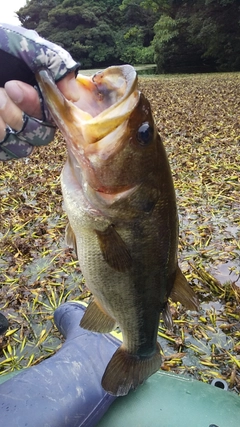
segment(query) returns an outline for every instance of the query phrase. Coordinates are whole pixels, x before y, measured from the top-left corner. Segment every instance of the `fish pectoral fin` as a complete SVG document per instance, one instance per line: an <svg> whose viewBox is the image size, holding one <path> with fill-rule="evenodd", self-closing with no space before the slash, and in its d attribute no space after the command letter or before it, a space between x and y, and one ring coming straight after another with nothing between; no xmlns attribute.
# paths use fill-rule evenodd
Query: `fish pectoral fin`
<svg viewBox="0 0 240 427"><path fill-rule="evenodd" d="M104 258L107 263L114 269L120 272L124 272L131 268L132 262L132 258L125 243L121 237L115 229L113 225L111 225L104 231L95 230L97 235L100 246L101 251Z"/></svg>
<svg viewBox="0 0 240 427"><path fill-rule="evenodd" d="M170 297L174 302L179 302L184 305L187 309L195 311L199 309L198 308L199 304L198 299L195 293L190 286L185 277L181 271L179 267L177 267L176 277L175 280L173 288L171 292Z"/></svg>
<svg viewBox="0 0 240 427"><path fill-rule="evenodd" d="M117 325L115 320L106 313L102 308L96 301L92 300L89 304L84 315L81 320L80 325L83 328L91 331L105 333L111 332L112 330L116 328Z"/></svg>
<svg viewBox="0 0 240 427"><path fill-rule="evenodd" d="M120 396L126 395L131 389L135 389L138 385L142 384L146 379L154 373L161 367L162 359L160 353L160 346L157 342L156 352L151 357L142 357L128 353L122 346L115 352L106 369L102 378L102 387L109 393L113 395Z"/></svg>
<svg viewBox="0 0 240 427"><path fill-rule="evenodd" d="M165 325L167 329L171 331L173 328L173 322L171 313L169 303L167 303L164 308L162 312L162 317L164 324Z"/></svg>
<svg viewBox="0 0 240 427"><path fill-rule="evenodd" d="M65 238L67 245L73 248L77 256L77 249L76 238L71 226L69 222L68 223L65 230Z"/></svg>

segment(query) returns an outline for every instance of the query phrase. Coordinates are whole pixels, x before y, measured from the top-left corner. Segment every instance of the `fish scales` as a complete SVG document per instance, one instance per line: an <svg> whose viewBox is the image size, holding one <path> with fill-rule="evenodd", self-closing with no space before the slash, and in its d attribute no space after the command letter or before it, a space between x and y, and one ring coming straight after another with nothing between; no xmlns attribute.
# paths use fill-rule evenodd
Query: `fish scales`
<svg viewBox="0 0 240 427"><path fill-rule="evenodd" d="M170 328L171 319L167 298L182 302L187 308L195 310L197 306L197 298L178 267L177 257L178 235L178 219L174 188L167 156L152 116L150 104L138 89L136 72L130 65L116 67L110 67L90 78L79 75L77 80L82 91L82 97L76 105L65 99L59 91L47 71L41 71L37 78L50 112L66 139L68 151L68 158L61 175L61 182L65 208L69 219L66 235L67 242L75 248L86 283L93 296L81 322L81 327L98 332L109 332L119 325L122 332L123 343L110 360L102 379L102 387L111 394L124 395L135 388L161 367L161 358L157 335L160 313Z"/></svg>

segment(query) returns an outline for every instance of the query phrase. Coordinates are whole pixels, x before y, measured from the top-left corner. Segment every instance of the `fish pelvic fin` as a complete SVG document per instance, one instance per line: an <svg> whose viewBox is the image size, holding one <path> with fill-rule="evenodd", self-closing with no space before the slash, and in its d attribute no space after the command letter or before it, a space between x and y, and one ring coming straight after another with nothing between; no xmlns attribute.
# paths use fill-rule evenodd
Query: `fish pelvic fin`
<svg viewBox="0 0 240 427"><path fill-rule="evenodd" d="M199 304L198 299L195 293L190 286L185 277L178 266L177 269L176 276L173 288L171 292L170 297L174 302L179 302L184 305L187 309L195 311L198 310Z"/></svg>
<svg viewBox="0 0 240 427"><path fill-rule="evenodd" d="M77 249L76 238L71 226L70 223L68 223L65 230L65 238L67 245L73 248L77 256Z"/></svg>
<svg viewBox="0 0 240 427"><path fill-rule="evenodd" d="M150 357L142 357L128 353L122 346L116 351L107 366L102 379L102 387L110 394L118 396L126 395L131 389L135 389L154 373L161 367L162 359L160 353L160 346L157 342L156 352Z"/></svg>
<svg viewBox="0 0 240 427"><path fill-rule="evenodd" d="M162 317L164 324L168 330L172 330L173 328L173 322L171 313L169 305L169 303L167 302L162 312Z"/></svg>
<svg viewBox="0 0 240 427"><path fill-rule="evenodd" d="M98 303L94 300L92 300L89 304L84 315L81 320L80 325L83 328L91 331L105 333L111 332L112 330L116 328L117 325L115 320L106 313Z"/></svg>
<svg viewBox="0 0 240 427"><path fill-rule="evenodd" d="M115 229L113 225L111 225L104 231L95 230L97 235L101 251L104 259L110 266L117 271L121 272L125 272L131 267L132 263L132 258L125 243L121 237Z"/></svg>

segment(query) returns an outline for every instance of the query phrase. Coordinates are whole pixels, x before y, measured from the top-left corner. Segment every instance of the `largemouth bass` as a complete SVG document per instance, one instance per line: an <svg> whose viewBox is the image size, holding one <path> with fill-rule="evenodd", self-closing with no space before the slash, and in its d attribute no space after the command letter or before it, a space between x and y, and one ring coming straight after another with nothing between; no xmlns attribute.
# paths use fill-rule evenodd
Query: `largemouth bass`
<svg viewBox="0 0 240 427"><path fill-rule="evenodd" d="M157 339L159 317L161 313L167 325L171 327L171 317L168 305L168 297L181 302L189 309L196 310L197 298L179 268L177 258L178 234L178 219L175 194L170 168L164 147L154 122L149 102L138 89L136 71L129 65L110 67L90 78L79 74L77 80L83 96L76 105L65 99L58 90L48 71L42 70L37 77L40 87L51 113L67 142L68 158L61 175L61 182L65 208L70 222L66 230L66 241L75 248L86 283L93 296L81 322L82 327L95 332L110 332L118 325L122 331L123 343L110 360L102 379L102 386L108 392L117 396L127 394L160 368L161 364L160 348Z"/></svg>

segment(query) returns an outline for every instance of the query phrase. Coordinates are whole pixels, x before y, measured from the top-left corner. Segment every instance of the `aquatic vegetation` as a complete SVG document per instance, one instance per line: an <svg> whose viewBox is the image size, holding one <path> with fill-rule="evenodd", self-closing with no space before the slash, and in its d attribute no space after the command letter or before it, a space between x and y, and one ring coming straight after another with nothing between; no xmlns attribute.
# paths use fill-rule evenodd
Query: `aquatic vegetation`
<svg viewBox="0 0 240 427"><path fill-rule="evenodd" d="M179 245L181 268L201 300L199 313L186 311L180 304L170 304L174 322L174 330L169 332L160 322L159 329L159 338L163 351L163 369L194 377L206 382L216 378L224 378L235 392L240 392L240 203L239 199L240 181L240 129L239 122L240 112L239 93L240 74L203 75L150 77L140 79L141 88L151 103L160 134L163 139L170 161L176 190L180 220L180 241ZM37 149L29 159L2 164L0 172L1 193L0 218L1 222L0 267L0 309L9 317L10 329L0 343L0 374L35 364L54 353L61 344L61 337L53 324L53 312L58 305L65 301L89 298L80 269L73 253L64 242L64 232L67 219L63 210L59 176L66 157L65 143L59 132L51 146Z"/></svg>

